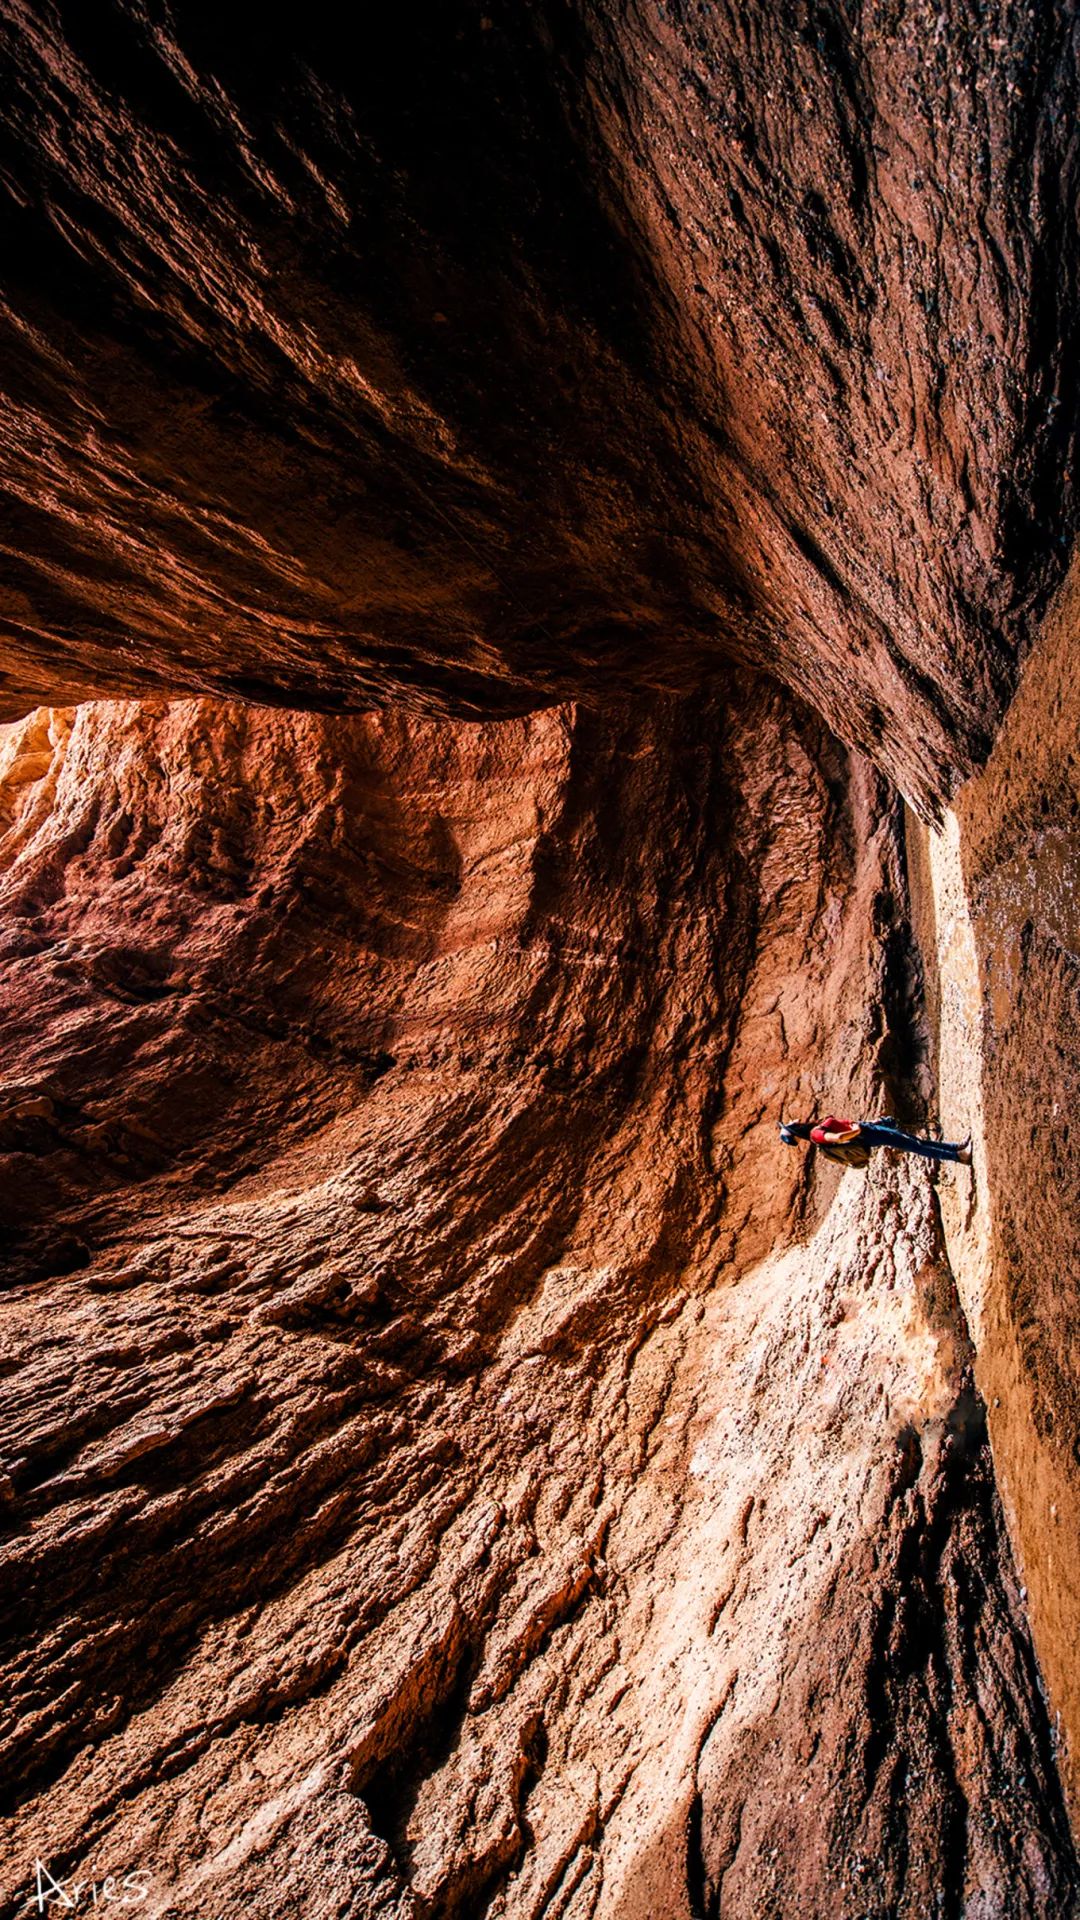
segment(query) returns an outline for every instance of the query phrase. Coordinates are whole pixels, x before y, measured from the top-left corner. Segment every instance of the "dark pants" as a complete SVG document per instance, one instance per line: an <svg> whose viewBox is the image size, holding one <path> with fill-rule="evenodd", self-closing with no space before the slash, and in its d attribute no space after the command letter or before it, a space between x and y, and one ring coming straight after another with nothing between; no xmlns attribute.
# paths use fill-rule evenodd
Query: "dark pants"
<svg viewBox="0 0 1080 1920"><path fill-rule="evenodd" d="M958 1161L962 1149L961 1145L919 1138L901 1129L890 1116L871 1123L860 1123L859 1132L860 1139L870 1146L888 1147L937 1161Z"/></svg>

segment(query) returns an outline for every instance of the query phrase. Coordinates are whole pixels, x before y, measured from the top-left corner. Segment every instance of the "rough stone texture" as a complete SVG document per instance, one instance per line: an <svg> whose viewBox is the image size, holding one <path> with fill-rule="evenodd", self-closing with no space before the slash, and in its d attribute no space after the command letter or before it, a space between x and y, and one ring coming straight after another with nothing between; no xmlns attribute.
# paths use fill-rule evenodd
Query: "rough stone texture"
<svg viewBox="0 0 1080 1920"><path fill-rule="evenodd" d="M275 35L254 6L4 2L0 10L6 90L0 157L9 218L0 336L5 374L3 712L99 693L202 691L321 708L367 708L396 687L477 714L642 687L688 689L727 655L775 670L927 806L987 747L1035 609L1060 570L1074 509L1077 210L1076 11L1062 4L801 0L790 8L695 3L425 9L360 18L331 0L311 0Z"/></svg>
<svg viewBox="0 0 1080 1920"><path fill-rule="evenodd" d="M892 1165L849 1177L780 1147L774 1117L831 1089L854 1104L898 1098L919 1067L895 808L882 782L765 684L737 679L727 701L597 717L565 710L495 725L277 715L199 702L38 714L8 733L4 804L4 1212L10 1285L4 1300L4 1889L27 1896L36 1855L66 1878L147 1870L154 1914L593 1915L927 1914L1052 1915L1068 1913L1076 1868L928 1176Z"/></svg>
<svg viewBox="0 0 1080 1920"><path fill-rule="evenodd" d="M1022 1564L1045 1673L1068 1740L1070 1787L1077 1796L1076 1754L1080 1749L1080 1685L1075 1654L1080 1574L1073 1545L1080 1530L1080 1406L1077 1349L1080 1196L1072 1134L1080 1087L1077 992L1080 946L1076 893L1080 767L1076 733L1078 596L1075 569L1050 616L984 774L964 786L940 836L911 830L920 933L930 979L943 984L931 997L932 1035L946 1123L969 1114L980 1142L976 1188L969 1201L945 1209L950 1253L968 1320L978 1344L980 1384L987 1399L994 1451Z"/></svg>
<svg viewBox="0 0 1080 1920"><path fill-rule="evenodd" d="M361 1099L388 1068L418 1101L420 1068L439 1075L449 1096L506 1082L531 1107L530 1074L549 1092L534 1118L558 1142L572 1110L588 1132L646 1098L683 1103L674 1067L688 1076L713 1217L722 1209L724 1165L764 1143L781 1213L799 1179L796 1162L776 1147L772 1111L789 1047L807 1056L830 1020L837 1066L849 1083L864 1048L867 983L851 984L861 952L832 979L825 953L808 959L803 922L823 913L830 940L848 910L869 919L878 869L862 863L858 843L883 803L863 770L849 798L846 757L807 715L795 724L781 696L762 682L736 681L725 704L595 716L559 711L479 729L379 715L338 719L186 704L81 708L72 732L69 715L36 715L9 732L4 939L7 1056L14 1074L7 1145L35 1156L32 1184L16 1156L6 1209L12 1260L55 1259L32 1229L73 1203L90 1245L131 1206L130 1181L160 1175L185 1192L194 1179L232 1179ZM786 1013L776 1003L784 968L756 983L762 896L805 979ZM740 1013L742 1048L757 1043L740 1073L756 1130L750 1139L725 1116L721 1076ZM576 1128L559 1177L581 1186L583 1135ZM862 1069L865 1086L894 1044L882 1030ZM744 1226L754 1182L740 1171L735 1225ZM536 1168L517 1167L537 1210Z"/></svg>
<svg viewBox="0 0 1080 1920"><path fill-rule="evenodd" d="M275 37L256 8L1 2L0 186L9 203L0 316L4 573L0 663L0 1258L0 1633L4 1896L30 1912L34 1857L85 1882L143 1870L154 1915L663 1920L1053 1920L1075 1911L1078 1877L1056 1765L1078 1730L1075 1453L1074 850L1072 626L1058 624L992 742L1074 532L1077 15L1061 4L506 5L365 17L313 0ZM973 1174L878 1162L864 1178L781 1148L775 1116L825 1105L926 1120L939 1077L946 1125L978 1134ZM912 847L923 969L909 935L896 789L944 826Z"/></svg>

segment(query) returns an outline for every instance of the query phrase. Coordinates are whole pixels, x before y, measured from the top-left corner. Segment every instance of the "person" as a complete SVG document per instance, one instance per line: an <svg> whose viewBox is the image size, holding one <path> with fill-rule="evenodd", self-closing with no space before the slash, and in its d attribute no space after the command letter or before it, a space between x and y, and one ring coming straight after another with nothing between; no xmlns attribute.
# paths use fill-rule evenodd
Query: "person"
<svg viewBox="0 0 1080 1920"><path fill-rule="evenodd" d="M856 1123L831 1115L820 1121L810 1122L778 1122L780 1134L785 1144L794 1145L801 1141L810 1141L828 1157L843 1164L864 1167L869 1163L871 1152L878 1147L888 1147L935 1161L971 1165L971 1135L963 1143L952 1143L921 1138L900 1128L891 1116L876 1121Z"/></svg>

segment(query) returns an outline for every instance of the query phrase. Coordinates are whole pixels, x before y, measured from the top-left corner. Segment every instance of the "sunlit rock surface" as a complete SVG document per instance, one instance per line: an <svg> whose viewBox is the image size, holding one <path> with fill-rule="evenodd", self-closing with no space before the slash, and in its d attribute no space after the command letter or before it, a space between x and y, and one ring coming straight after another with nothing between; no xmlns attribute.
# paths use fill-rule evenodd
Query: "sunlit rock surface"
<svg viewBox="0 0 1080 1920"><path fill-rule="evenodd" d="M966 1315L979 1349L979 1376L1051 1697L1073 1740L1080 1720L1080 1678L1075 1653L1080 1579L1073 1545L1080 1520L1080 1413L1076 1337L1080 1196L1073 1136L1080 1083L1077 990L1080 965L1077 840L1080 791L1075 660L1079 602L1075 571L1055 605L987 767L963 789L941 835L911 829L919 941L928 961L932 1044L945 1119L968 1114L977 1132L981 1170L972 1196L954 1195L943 1211L950 1253Z"/></svg>
<svg viewBox="0 0 1080 1920"><path fill-rule="evenodd" d="M201 702L35 714L6 740L4 1147L8 1639L4 1697L10 1891L38 1853L97 1877L136 1861L153 1871L155 1908L418 1914L758 1912L784 1889L809 1913L922 1912L942 1882L998 1913L1060 1913L1074 1872L1046 1718L969 1375L971 1359L925 1174L817 1175L776 1140L775 1112L808 1106L824 1084L855 1107L921 1073L895 805L881 781L763 684L736 679L722 702L592 718L566 710L490 725L260 714Z"/></svg>
<svg viewBox="0 0 1080 1920"><path fill-rule="evenodd" d="M1075 18L1063 6L807 7L569 6L363 22L314 0L279 35L241 8L0 6L6 62L0 181L10 201L0 328L4 545L0 759L0 1866L5 1900L32 1911L34 1860L84 1887L138 1870L148 1913L463 1920L1065 1919L1080 1884L1065 1808L1080 1727L1076 1650L1075 969L1072 600L1050 602L1071 548L1075 417ZM776 1118L826 1108L975 1132L972 1171L879 1159L862 1175L781 1146Z"/></svg>

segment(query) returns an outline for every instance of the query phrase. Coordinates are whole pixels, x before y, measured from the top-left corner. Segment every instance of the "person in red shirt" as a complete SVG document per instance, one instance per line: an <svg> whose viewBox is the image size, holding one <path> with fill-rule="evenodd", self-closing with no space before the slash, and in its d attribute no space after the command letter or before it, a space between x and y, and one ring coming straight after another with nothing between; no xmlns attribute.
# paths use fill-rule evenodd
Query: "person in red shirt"
<svg viewBox="0 0 1080 1920"><path fill-rule="evenodd" d="M921 1138L900 1128L891 1116L876 1121L855 1123L835 1116L829 1116L818 1122L778 1122L780 1134L786 1144L794 1145L801 1141L810 1141L828 1157L847 1165L866 1166L875 1147L888 1147L932 1160L971 1164L971 1137L959 1144Z"/></svg>

